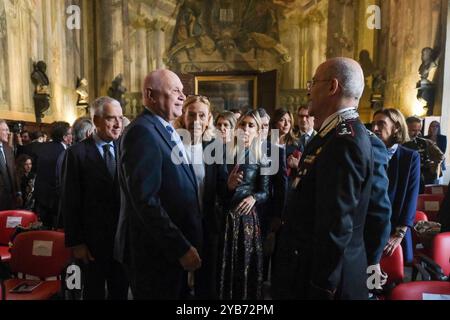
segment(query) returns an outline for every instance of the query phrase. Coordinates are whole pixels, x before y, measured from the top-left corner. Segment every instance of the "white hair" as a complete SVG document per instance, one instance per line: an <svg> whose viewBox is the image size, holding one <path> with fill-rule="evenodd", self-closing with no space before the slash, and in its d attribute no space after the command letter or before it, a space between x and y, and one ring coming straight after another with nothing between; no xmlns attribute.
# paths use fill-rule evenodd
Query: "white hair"
<svg viewBox="0 0 450 320"><path fill-rule="evenodd" d="M355 60L347 58L340 57L336 58L330 59L326 72L328 73L327 76L331 78L336 78L342 88L343 96L346 98L352 98L358 101L362 97L365 85L364 76L363 70L359 64Z"/></svg>
<svg viewBox="0 0 450 320"><path fill-rule="evenodd" d="M119 105L120 107L120 103L117 100L107 96L97 98L94 102L93 101L90 107L90 115L93 120L94 116L103 117L104 107L107 104L115 103Z"/></svg>

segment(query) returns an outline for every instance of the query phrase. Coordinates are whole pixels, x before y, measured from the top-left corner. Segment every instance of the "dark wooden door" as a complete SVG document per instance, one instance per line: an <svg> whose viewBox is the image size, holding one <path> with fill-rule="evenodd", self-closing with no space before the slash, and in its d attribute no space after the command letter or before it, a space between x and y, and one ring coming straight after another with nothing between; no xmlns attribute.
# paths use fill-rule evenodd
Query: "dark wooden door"
<svg viewBox="0 0 450 320"><path fill-rule="evenodd" d="M265 109L271 116L276 108L278 87L277 89L277 70L273 70L268 72L258 74L258 84L257 89L258 93L257 102L257 106Z"/></svg>
<svg viewBox="0 0 450 320"><path fill-rule="evenodd" d="M184 88L183 91L186 96L195 94L195 76L191 74L187 74L177 73L182 83Z"/></svg>

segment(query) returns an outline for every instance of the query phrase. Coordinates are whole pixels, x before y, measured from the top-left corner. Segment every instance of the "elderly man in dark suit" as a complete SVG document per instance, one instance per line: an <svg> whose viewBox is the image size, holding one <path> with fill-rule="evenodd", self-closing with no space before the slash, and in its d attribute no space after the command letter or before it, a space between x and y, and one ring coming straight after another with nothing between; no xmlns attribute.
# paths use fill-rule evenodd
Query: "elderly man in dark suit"
<svg viewBox="0 0 450 320"><path fill-rule="evenodd" d="M105 299L105 281L108 289L108 299L127 299L128 285L123 266L113 258L114 241L120 209L120 191L117 172L117 149L116 142L122 131L122 108L116 100L108 97L101 97L94 102L92 107L94 111L94 123L96 127L96 133L67 150L64 162L64 173L62 187L61 209L64 219L65 238L66 246L72 248L73 256L83 262L84 280L84 300L100 300Z"/></svg>
<svg viewBox="0 0 450 320"><path fill-rule="evenodd" d="M356 61L346 58L335 58L327 61L318 67L313 80L309 83L310 107L310 115L315 116L315 128L319 132L307 145L301 160L298 173L294 180L288 199L286 219L282 228L278 247L274 280L274 297L288 299L368 299L367 276L367 260L364 242L364 228L372 187L373 165L372 146L365 127L360 120L356 110L364 88L364 77L360 66Z"/></svg>
<svg viewBox="0 0 450 320"><path fill-rule="evenodd" d="M37 150L36 177L35 186L36 210L45 227L50 229L55 227L58 212L59 202L59 194L57 191L57 163L59 156L72 144L72 130L70 126L67 122L53 122L51 130L51 134L52 142L48 142L41 145Z"/></svg>
<svg viewBox="0 0 450 320"><path fill-rule="evenodd" d="M21 198L16 177L14 157L12 149L8 145L10 131L7 124L4 120L0 120L0 211L9 210L14 209L22 204Z"/></svg>
<svg viewBox="0 0 450 320"><path fill-rule="evenodd" d="M168 70L158 70L153 72L145 79L143 92L144 112L127 127L121 141L119 170L121 191L123 202L116 241L117 255L128 267L132 291L135 299L179 299L185 296L187 280L187 271L193 272L201 266L200 252L202 243L202 219L195 175L192 167L188 164L186 152L179 136L170 123L182 114L183 103L186 98L183 92L183 85L176 74Z"/></svg>

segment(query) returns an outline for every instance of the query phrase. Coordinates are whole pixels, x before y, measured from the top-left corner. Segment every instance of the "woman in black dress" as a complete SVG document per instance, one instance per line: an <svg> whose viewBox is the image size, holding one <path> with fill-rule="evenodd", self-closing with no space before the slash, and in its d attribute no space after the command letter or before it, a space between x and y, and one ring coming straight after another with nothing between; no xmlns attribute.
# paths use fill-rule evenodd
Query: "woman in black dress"
<svg viewBox="0 0 450 320"><path fill-rule="evenodd" d="M233 147L234 163L226 165L228 173L228 181L224 208L225 220L224 240L220 270L220 298L227 300L253 300L262 298L263 267L263 254L260 224L255 205L266 201L269 193L269 175L264 175L264 169L267 165L266 160L262 157L260 136L261 128L261 121L257 111L250 111L240 118L237 127L237 134L235 138L238 142Z"/></svg>

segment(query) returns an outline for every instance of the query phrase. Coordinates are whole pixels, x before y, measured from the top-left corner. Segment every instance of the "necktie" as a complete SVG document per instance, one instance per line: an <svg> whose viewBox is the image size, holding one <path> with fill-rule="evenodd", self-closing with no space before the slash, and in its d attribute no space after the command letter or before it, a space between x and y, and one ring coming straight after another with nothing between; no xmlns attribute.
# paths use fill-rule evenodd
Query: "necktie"
<svg viewBox="0 0 450 320"><path fill-rule="evenodd" d="M0 142L0 174L3 178L4 184L6 191L11 191L11 184L9 175L6 162L6 157L4 153L2 144Z"/></svg>
<svg viewBox="0 0 450 320"><path fill-rule="evenodd" d="M116 171L116 163L115 159L110 150L111 145L109 144L105 144L104 146L103 144L104 157L106 164L108 170L112 178L114 179Z"/></svg>

